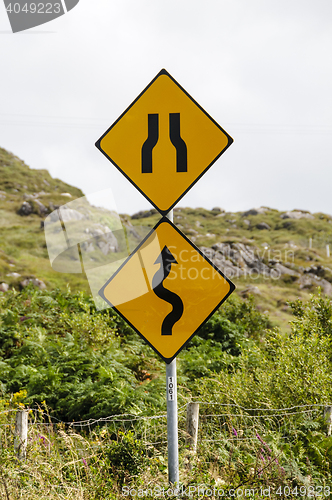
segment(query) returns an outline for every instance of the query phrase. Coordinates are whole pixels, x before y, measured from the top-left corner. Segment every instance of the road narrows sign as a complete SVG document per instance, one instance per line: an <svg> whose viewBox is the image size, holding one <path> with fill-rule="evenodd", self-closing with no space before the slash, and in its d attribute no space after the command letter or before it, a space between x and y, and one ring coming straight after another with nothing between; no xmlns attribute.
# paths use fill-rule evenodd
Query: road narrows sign
<svg viewBox="0 0 332 500"><path fill-rule="evenodd" d="M113 307L148 343L167 363L171 362L185 345L231 293L235 287L211 261L172 223L166 218L162 218L135 250L102 288L98 294Z"/></svg>
<svg viewBox="0 0 332 500"><path fill-rule="evenodd" d="M233 140L229 135L174 79L164 68L103 135L96 143L97 147L153 205L162 215L166 215L213 164L231 144Z"/></svg>

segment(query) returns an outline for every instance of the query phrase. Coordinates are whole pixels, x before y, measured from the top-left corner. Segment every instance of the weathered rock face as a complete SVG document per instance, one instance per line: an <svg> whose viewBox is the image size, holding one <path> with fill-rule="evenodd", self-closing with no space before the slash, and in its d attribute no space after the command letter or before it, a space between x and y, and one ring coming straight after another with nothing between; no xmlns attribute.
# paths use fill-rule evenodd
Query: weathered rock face
<svg viewBox="0 0 332 500"><path fill-rule="evenodd" d="M201 247L201 249L206 256L229 278L247 275L253 277L262 274L269 277L275 272L273 267L271 268L266 265L259 256L255 255L255 248L241 243L215 243L212 247L213 248Z"/></svg>
<svg viewBox="0 0 332 500"><path fill-rule="evenodd" d="M332 269L318 265L313 265L305 269L299 267L297 270L293 269L291 264L282 263L278 260L270 259L267 265L263 260L258 248L240 243L216 243L211 248L205 247L200 248L203 253L230 279L243 276L253 280L260 276L275 279L281 279L297 283L300 289L312 289L319 286L326 295L332 296ZM257 290L248 291L250 286L246 289L248 293L258 293Z"/></svg>

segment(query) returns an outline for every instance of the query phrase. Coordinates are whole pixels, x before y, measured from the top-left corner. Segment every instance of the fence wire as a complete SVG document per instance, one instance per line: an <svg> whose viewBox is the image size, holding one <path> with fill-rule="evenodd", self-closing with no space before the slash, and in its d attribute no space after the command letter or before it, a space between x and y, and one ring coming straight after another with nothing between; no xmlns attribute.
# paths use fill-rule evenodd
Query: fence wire
<svg viewBox="0 0 332 500"><path fill-rule="evenodd" d="M223 446L239 448L251 444L264 447L266 438L272 433L280 440L294 440L302 427L319 425L324 421L324 409L332 405L326 404L302 405L284 408L246 408L239 405L204 401L196 401L200 406L197 449L203 453L204 449L212 444L216 449ZM134 415L129 413L112 415L105 417L70 422L61 420L39 409L27 409L29 429L33 429L41 433L56 432L60 429L89 434L99 428L105 429L112 439L117 439L119 432L126 433L131 432L136 439L140 439L148 449L156 448L162 451L167 444L167 413L152 415ZM18 409L8 409L0 412L0 442L8 442L15 433L15 417ZM178 408L179 445L181 449L186 446L186 404Z"/></svg>

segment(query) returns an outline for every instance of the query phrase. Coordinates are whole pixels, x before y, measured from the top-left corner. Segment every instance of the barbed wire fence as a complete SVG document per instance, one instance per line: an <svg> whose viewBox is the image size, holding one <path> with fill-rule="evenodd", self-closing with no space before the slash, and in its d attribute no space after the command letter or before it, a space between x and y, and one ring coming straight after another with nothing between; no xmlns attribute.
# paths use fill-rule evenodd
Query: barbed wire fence
<svg viewBox="0 0 332 500"><path fill-rule="evenodd" d="M299 433L303 433L303 429L318 426L323 427L327 435L331 435L332 421L332 404L317 404L297 406L285 408L245 408L240 405L198 400L194 404L199 405L199 418L195 424L196 430L194 450L200 460L213 461L213 457L222 455L223 451L231 449L239 452L251 449L254 453L263 452L268 455L273 454L268 443L272 434L279 443L297 440ZM149 456L165 455L167 450L167 413L149 416L137 415L127 413L98 418L71 422L60 420L41 409L21 409L0 410L0 449L12 446L16 441L16 448L22 456L22 448L29 447L29 442L39 438L43 444L51 442L53 436L66 433L70 435L98 436L101 432L111 440L121 440L121 436L131 433L134 438L140 440ZM192 437L188 428L188 409L191 403L180 406L178 410L179 442L180 451L188 449L188 438ZM23 415L26 420L26 430L20 419ZM96 446L100 445L97 438Z"/></svg>

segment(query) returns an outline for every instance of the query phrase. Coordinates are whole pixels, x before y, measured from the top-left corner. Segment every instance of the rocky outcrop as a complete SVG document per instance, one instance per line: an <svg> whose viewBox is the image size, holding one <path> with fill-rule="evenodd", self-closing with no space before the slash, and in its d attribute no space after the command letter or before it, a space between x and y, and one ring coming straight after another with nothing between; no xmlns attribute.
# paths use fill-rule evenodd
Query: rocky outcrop
<svg viewBox="0 0 332 500"><path fill-rule="evenodd" d="M212 248L200 247L203 252L224 274L230 278L244 276L251 276L253 277L261 274L270 277L274 271L273 267L267 266L259 256L255 252L255 248L241 243L215 243Z"/></svg>
<svg viewBox="0 0 332 500"><path fill-rule="evenodd" d="M80 244L83 250L89 253L95 251L97 246L104 255L107 255L111 252L117 252L119 249L119 247L117 239L113 232L106 226L103 226L99 224L95 224L95 225L85 230L87 234L91 235L91 239Z"/></svg>
<svg viewBox="0 0 332 500"><path fill-rule="evenodd" d="M292 282L298 285L300 289L313 289L320 286L322 290L326 295L332 296L332 269L319 265L313 265L307 268L300 267L293 269L294 265L285 263L272 259L264 262L263 256L257 247L252 246L241 243L216 243L211 248L205 247L200 248L203 253L211 260L213 264L223 272L230 279L234 278L245 277L255 279L260 276L272 279L282 279L287 282ZM245 294L254 293L258 293L257 289L250 291L247 286Z"/></svg>
<svg viewBox="0 0 332 500"><path fill-rule="evenodd" d="M300 289L310 289L318 287L321 287L322 291L327 295L332 295L332 286L330 282L315 275L303 274L299 279L297 282L299 286Z"/></svg>
<svg viewBox="0 0 332 500"><path fill-rule="evenodd" d="M308 219L314 219L314 216L311 214L307 212L300 211L294 210L296 211L289 211L282 214L280 216L281 219L294 219L296 220L305 218Z"/></svg>

